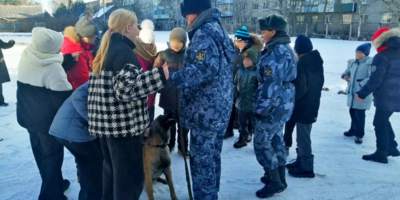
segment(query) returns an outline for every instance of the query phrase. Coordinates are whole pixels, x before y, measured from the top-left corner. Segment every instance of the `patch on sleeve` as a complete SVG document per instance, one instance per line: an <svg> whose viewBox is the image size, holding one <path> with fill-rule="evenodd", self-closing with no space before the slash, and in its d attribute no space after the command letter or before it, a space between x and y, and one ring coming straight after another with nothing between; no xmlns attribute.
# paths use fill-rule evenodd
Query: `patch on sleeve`
<svg viewBox="0 0 400 200"><path fill-rule="evenodd" d="M248 58L248 52L245 52L243 56L243 58Z"/></svg>
<svg viewBox="0 0 400 200"><path fill-rule="evenodd" d="M200 62L203 62L205 60L206 56L206 54L202 51L201 51L197 53L196 56L196 60Z"/></svg>
<svg viewBox="0 0 400 200"><path fill-rule="evenodd" d="M372 66L371 71L374 72L376 71L377 67L376 66Z"/></svg>
<svg viewBox="0 0 400 200"><path fill-rule="evenodd" d="M269 78L270 77L272 76L273 72L272 68L270 67L268 67L265 71L265 76Z"/></svg>

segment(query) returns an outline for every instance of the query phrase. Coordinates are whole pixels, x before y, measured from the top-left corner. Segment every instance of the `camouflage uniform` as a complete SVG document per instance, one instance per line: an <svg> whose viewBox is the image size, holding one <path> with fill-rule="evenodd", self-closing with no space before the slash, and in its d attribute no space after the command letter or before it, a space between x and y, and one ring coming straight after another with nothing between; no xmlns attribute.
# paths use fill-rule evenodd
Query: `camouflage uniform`
<svg viewBox="0 0 400 200"><path fill-rule="evenodd" d="M182 89L181 99L182 121L183 126L191 130L191 139L190 143L191 157L191 170L193 182L194 199L208 200L206 199L218 199L220 172L220 154L222 147L223 135L228 124L233 102L233 74L232 65L235 54L234 46L228 35L221 25L220 12L216 9L209 9L201 13L189 28L189 37L191 41L187 49L182 70L172 74L170 80L177 88Z"/></svg>
<svg viewBox="0 0 400 200"><path fill-rule="evenodd" d="M256 126L254 134L254 144L255 152L258 162L263 166L265 171L268 172L286 164L286 157L285 146L282 134L283 124L288 121L291 116L294 107L295 95L295 87L291 82L296 78L297 70L295 57L293 51L289 45L291 39L285 33L281 36L278 36L267 43L266 48L258 64L258 74L257 78L260 83L255 95L255 103L254 105L256 117Z"/></svg>

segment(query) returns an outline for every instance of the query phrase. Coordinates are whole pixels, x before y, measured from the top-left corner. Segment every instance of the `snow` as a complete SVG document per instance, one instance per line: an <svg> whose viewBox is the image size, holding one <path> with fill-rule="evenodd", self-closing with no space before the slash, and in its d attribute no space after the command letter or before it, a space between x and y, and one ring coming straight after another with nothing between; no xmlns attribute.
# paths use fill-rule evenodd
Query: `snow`
<svg viewBox="0 0 400 200"><path fill-rule="evenodd" d="M286 191L269 199L284 200L343 200L347 199L356 200L400 200L400 159L390 157L387 165L363 161L361 156L375 151L375 135L372 122L375 109L367 110L366 129L366 134L363 145L355 145L353 138L345 138L342 133L350 127L350 119L346 105L346 95L337 95L337 91L346 89L346 83L340 79L340 75L345 69L347 65L347 60L354 57L354 49L363 42L313 39L314 47L319 50L325 61L325 87L331 88L329 92L323 92L322 100L318 122L314 124L312 133L313 149L315 157L315 171L317 175L315 179L298 179L287 176L288 187ZM27 131L19 126L16 119L16 91L17 69L21 53L30 41L30 34L2 33L0 39L14 39L17 43L13 49L4 51L12 82L4 84L4 96L11 106L4 108L0 108L0 138L5 138L0 143L0 200L30 200L37 199L40 188L41 181L31 149ZM264 185L258 180L263 174L263 170L256 160L252 144L238 150L232 146L239 133L235 131L235 138L231 138L225 141L222 153L222 167L221 190L218 197L223 200L256 200L255 192ZM171 154L173 178L179 200L188 199L183 159L178 154L176 150ZM71 181L71 187L65 193L70 200L78 200L79 185L76 180L76 168L73 156L65 149L65 158L63 166L63 176ZM161 200L170 199L169 190L167 186L155 183L155 198ZM159 50L166 49L169 32L156 32L156 42ZM393 127L395 132L400 133L400 114L394 114L391 119ZM295 148L291 148L288 161L295 159ZM157 107L155 115L162 114L162 109ZM141 199L147 199L146 193L144 189ZM374 49L371 56L376 54Z"/></svg>

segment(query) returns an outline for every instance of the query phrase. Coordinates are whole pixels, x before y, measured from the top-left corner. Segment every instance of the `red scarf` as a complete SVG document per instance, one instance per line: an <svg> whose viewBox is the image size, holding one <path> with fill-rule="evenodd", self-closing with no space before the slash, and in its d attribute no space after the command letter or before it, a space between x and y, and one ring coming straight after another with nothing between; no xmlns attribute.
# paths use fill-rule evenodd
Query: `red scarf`
<svg viewBox="0 0 400 200"><path fill-rule="evenodd" d="M382 46L377 48L377 52L380 53L388 49L390 47Z"/></svg>

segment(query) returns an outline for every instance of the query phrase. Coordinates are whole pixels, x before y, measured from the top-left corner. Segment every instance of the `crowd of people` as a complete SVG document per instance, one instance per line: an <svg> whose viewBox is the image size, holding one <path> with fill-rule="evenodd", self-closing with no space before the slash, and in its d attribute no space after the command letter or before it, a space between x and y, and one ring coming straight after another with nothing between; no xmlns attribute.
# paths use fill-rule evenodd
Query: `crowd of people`
<svg viewBox="0 0 400 200"><path fill-rule="evenodd" d="M17 92L17 122L28 131L33 154L42 180L39 200L56 200L67 199L63 192L70 186L69 180L64 180L61 170L65 146L75 158L78 180L81 186L79 200L116 200L139 199L144 183L142 135L154 119L156 94L160 93L159 105L166 114L175 111L178 127L172 126L169 150L173 150L177 141L179 153L190 161L194 198L198 200L216 200L220 189L221 165L221 151L224 138L232 137L235 120L239 121L239 137L234 144L234 148L242 148L253 140L255 155L264 172L260 181L266 185L255 193L258 198L267 198L284 191L288 186L285 177L287 168L292 177L315 178L311 138L312 124L317 121L324 78L323 57L306 35L297 36L293 51L284 16L274 14L258 20L262 38L248 32L246 25L237 31L233 42L221 25L220 12L212 6L209 0L185 0L181 5L181 13L188 21L188 32L181 28L174 28L170 34L168 49L158 52L155 44L154 23L146 19L139 25L135 13L120 8L110 15L107 28L100 34L89 13L85 13L74 26L66 27L63 35L47 28L33 28L31 42L22 54L18 69ZM355 136L355 142L361 145L364 134L365 114L373 102L376 108L374 123L377 140L377 149L375 153L363 156L364 160L388 163L387 156L400 156L392 127L389 120L394 112L400 112L400 91L400 29L383 28L374 35L373 44L379 52L374 58L370 57L371 43L366 43L356 48L355 59L349 60L347 68L340 78L348 82L347 103L352 121L350 130L343 134L348 137ZM296 126L297 160L287 165L286 157L293 142L292 135ZM0 83L10 81L3 56L0 50ZM7 43L0 41L0 49L10 48L16 43L12 40ZM0 94L0 106L8 106Z"/></svg>

